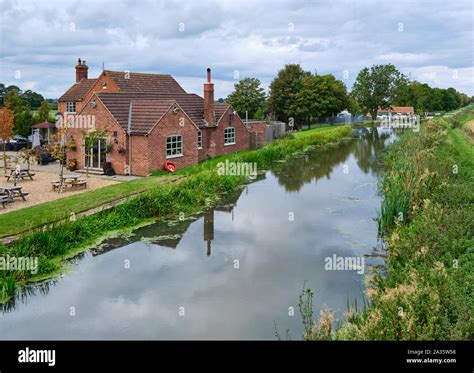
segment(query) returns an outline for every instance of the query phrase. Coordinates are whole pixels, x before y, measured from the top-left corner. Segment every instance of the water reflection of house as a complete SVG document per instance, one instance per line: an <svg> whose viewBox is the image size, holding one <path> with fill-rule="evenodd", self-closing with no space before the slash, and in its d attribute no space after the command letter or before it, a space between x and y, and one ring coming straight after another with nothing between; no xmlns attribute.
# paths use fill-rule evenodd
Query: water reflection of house
<svg viewBox="0 0 474 373"><path fill-rule="evenodd" d="M234 210L236 203L240 197L244 189L240 189L236 192L230 196L226 200L226 204L222 204L222 205L205 213L204 216L203 234L203 238L207 243L207 256L211 256L212 246L212 242L214 239L214 211L226 212L232 214L232 222L234 219Z"/></svg>
<svg viewBox="0 0 474 373"><path fill-rule="evenodd" d="M111 250L119 248L134 242L141 241L166 247L176 249L189 227L195 220L190 219L169 223L165 223L161 222L139 228L133 232L133 235L125 239L122 237L112 238L106 241L104 244L90 250L94 256L102 254ZM212 242L214 239L214 211L226 212L232 214L232 221L234 217L234 208L237 201L241 196L243 189L240 189L228 197L221 206L203 213L203 240L207 242L207 256L211 256Z"/></svg>

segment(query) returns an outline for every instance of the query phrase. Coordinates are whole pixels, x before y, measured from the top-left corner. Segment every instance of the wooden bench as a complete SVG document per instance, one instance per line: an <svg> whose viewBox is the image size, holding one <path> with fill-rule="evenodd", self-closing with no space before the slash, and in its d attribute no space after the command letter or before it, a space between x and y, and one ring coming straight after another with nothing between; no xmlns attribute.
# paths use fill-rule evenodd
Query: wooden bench
<svg viewBox="0 0 474 373"><path fill-rule="evenodd" d="M72 183L72 187L77 188L81 187L86 188L87 186L87 181L83 179L78 179L78 180Z"/></svg>
<svg viewBox="0 0 474 373"><path fill-rule="evenodd" d="M10 197L7 195L0 195L0 203L2 204L3 208L6 208L6 206L10 201Z"/></svg>
<svg viewBox="0 0 474 373"><path fill-rule="evenodd" d="M13 171L10 175L5 175L4 177L8 180L6 181L10 181L10 179L14 179L18 180L20 179L24 180L26 178L31 178L29 179L33 180L33 176L37 175L36 174L25 171L21 171L17 176Z"/></svg>
<svg viewBox="0 0 474 373"><path fill-rule="evenodd" d="M61 185L60 181L53 181L52 183L51 181L53 191L57 191L61 186ZM65 188L65 186L63 183L62 188Z"/></svg>

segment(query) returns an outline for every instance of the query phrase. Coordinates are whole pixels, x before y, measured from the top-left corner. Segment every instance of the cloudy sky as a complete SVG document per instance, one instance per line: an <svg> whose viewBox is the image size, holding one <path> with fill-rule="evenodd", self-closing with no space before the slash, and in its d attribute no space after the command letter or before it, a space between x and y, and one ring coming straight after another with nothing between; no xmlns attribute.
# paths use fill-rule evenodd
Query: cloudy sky
<svg viewBox="0 0 474 373"><path fill-rule="evenodd" d="M23 90L32 89L49 98L59 97L75 80L74 66L78 56L86 60L89 67L89 78L98 76L104 63L106 69L122 71L149 72L172 74L187 91L201 94L206 68L212 67L217 97L226 97L237 80L248 76L260 78L265 89L278 71L285 63L300 63L304 69L321 74L331 73L345 82L349 90L360 68L374 64L392 63L410 77L437 87L452 87L474 96L473 39L473 0L428 0L348 1L336 0L314 1L290 0L285 1L205 0L154 1L50 0L43 1L0 0L0 82L18 85Z"/></svg>

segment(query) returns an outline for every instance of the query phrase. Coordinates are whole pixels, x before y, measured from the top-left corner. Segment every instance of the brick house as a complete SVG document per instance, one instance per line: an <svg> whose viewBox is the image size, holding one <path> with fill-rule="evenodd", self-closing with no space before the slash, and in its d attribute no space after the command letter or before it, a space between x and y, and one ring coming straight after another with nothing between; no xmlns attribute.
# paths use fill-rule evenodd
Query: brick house
<svg viewBox="0 0 474 373"><path fill-rule="evenodd" d="M192 165L204 159L247 149L250 145L251 128L246 126L231 106L227 104L219 104L214 102L214 86L211 80L211 70L207 69L207 80L204 84L204 97L188 93L169 75L120 72L104 70L97 79L89 79L87 63L79 59L76 68L76 83L63 95L59 98L59 110L65 121L71 123L67 133L68 141L74 140L76 148L68 151L68 159L77 159L79 169L85 168L87 163L91 169L102 169L103 162L110 161L115 173L145 176L156 170L162 170L166 160L171 160L180 168ZM105 134L93 144L90 155L86 158L84 143L91 128ZM81 125L88 122L88 126Z"/></svg>
<svg viewBox="0 0 474 373"><path fill-rule="evenodd" d="M393 115L405 115L403 116L409 115L413 115L415 114L414 109L413 107L407 107L409 106L404 107L400 106L401 107L395 106L393 106L389 108L379 108L377 112L377 116L381 117L386 116L384 117L389 117Z"/></svg>

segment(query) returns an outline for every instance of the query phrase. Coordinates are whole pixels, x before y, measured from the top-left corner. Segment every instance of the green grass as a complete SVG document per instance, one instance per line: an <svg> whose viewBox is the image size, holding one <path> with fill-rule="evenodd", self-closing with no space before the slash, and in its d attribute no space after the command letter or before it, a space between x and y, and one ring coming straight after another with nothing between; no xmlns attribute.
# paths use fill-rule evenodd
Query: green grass
<svg viewBox="0 0 474 373"><path fill-rule="evenodd" d="M159 187L178 178L176 175L164 175L161 177L148 177L126 182L122 182L114 185L75 195L40 204L0 215L0 237L5 237L18 234L41 226L50 223L69 217L72 212L76 214L131 195Z"/></svg>
<svg viewBox="0 0 474 373"><path fill-rule="evenodd" d="M292 133L292 134L294 137L295 138L300 138L309 136L313 134L330 130L333 128L338 127L334 125L326 125L328 126L324 126L313 128L308 130L308 129L297 132Z"/></svg>
<svg viewBox="0 0 474 373"><path fill-rule="evenodd" d="M361 310L351 306L346 314L346 321L329 333L317 333L333 315L323 312L321 321L315 324L314 333L309 333L308 339L374 340L474 340L474 149L462 131L463 124L474 118L474 108L465 108L452 115L437 118L430 122L423 122L419 133L405 131L398 142L390 147L385 157L386 170L382 182L383 200L380 223L388 246L386 264L382 271L375 270L366 277L368 306ZM397 219L401 211L404 219Z"/></svg>

